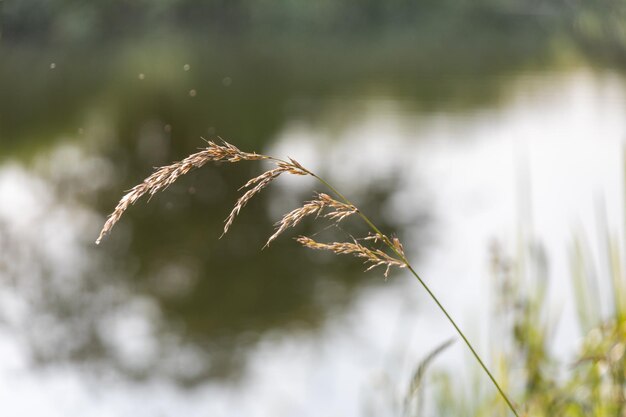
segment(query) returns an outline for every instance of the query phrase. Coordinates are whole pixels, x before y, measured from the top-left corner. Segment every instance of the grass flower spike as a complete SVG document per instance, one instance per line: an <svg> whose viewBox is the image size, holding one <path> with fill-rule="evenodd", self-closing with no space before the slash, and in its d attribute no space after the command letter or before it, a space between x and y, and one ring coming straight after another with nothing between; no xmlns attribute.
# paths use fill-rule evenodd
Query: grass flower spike
<svg viewBox="0 0 626 417"><path fill-rule="evenodd" d="M222 236L228 232L235 219L248 202L282 174L313 177L330 190L334 197L328 194L320 193L299 207L286 214L275 224L276 229L265 244L265 248L288 229L296 226L308 216L322 217L337 223L349 216L356 215L371 229L370 235L348 242L321 243L302 235L295 240L306 248L329 251L336 254L348 254L362 259L367 266L368 271L380 266L385 267L384 277L387 277L392 267L405 268L414 276L433 300L461 337L492 382L514 415L520 417L513 405L464 334L435 295L412 267L405 254L403 246L397 237L390 238L383 234L371 220L341 193L325 180L307 169L294 159L285 160L261 154L245 152L235 146L224 141L220 144L208 140L207 147L178 162L159 168L151 175L124 195L104 224L96 243L100 243L116 224L127 209L143 196L147 194L151 196L165 189L185 174L210 162L235 162L264 160L272 163L274 167L251 179L239 189L246 190L237 201L226 219ZM386 248L374 247L367 246L372 244Z"/></svg>
<svg viewBox="0 0 626 417"><path fill-rule="evenodd" d="M139 199L146 194L153 195L160 191L165 189L179 178L194 169L199 168L209 162L225 161L233 163L245 160L255 160L266 159L267 157L253 153L247 153L240 150L233 145L226 142L220 145L208 140L208 146L204 149L189 156L181 161L160 168L147 178L140 184L135 186L126 194L122 198L117 205L115 209L108 218L96 242L98 245L119 220L124 212Z"/></svg>
<svg viewBox="0 0 626 417"><path fill-rule="evenodd" d="M371 249L359 244L356 240L353 242L336 242L329 244L319 243L310 238L303 236L296 239L298 243L308 248L319 250L327 250L337 254L351 254L359 258L365 259L363 263L370 264L366 271L368 271L378 266L386 266L386 270L383 276L388 277L389 270L393 266L404 268L407 266L405 262L388 255L380 249Z"/></svg>
<svg viewBox="0 0 626 417"><path fill-rule="evenodd" d="M305 217L313 215L319 216L323 209L328 207L333 210L322 216L334 220L338 223L345 218L357 212L356 207L335 200L325 193L319 193L316 199L306 202L303 206L285 214L281 220L275 224L277 228L275 233L269 238L265 246L267 246L288 228L294 227L302 221Z"/></svg>

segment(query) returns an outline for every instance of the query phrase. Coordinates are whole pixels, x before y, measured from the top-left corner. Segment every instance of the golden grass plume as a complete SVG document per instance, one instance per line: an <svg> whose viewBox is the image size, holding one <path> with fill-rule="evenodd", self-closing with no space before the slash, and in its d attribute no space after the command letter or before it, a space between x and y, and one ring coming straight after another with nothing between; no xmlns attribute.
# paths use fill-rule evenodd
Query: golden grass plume
<svg viewBox="0 0 626 417"><path fill-rule="evenodd" d="M277 227L275 233L267 240L266 247L289 227L294 227L301 222L304 218L312 215L319 216L324 208L331 208L331 211L322 216L333 220L338 223L345 218L359 211L355 206L337 201L325 193L318 193L315 199L307 202L302 206L284 215L282 219L274 225Z"/></svg>
<svg viewBox="0 0 626 417"><path fill-rule="evenodd" d="M315 215L319 217L324 209L331 210L322 216L337 222L355 213L367 224L374 234L361 239L365 242L382 243L390 253L378 248L367 247L356 239L350 242L319 243L308 237L300 236L296 240L305 247L318 250L326 250L336 254L350 254L364 260L368 270L381 266L385 267L385 278L392 267L405 268L418 280L450 322L466 344L482 368L489 377L508 406L515 416L520 417L515 407L456 323L426 284L410 265L405 255L403 246L397 238L388 238L355 206L329 183L293 159L284 160L260 154L244 152L235 146L224 141L220 144L208 140L207 147L178 162L159 168L142 182L131 189L123 196L107 219L96 241L98 244L107 235L129 207L146 194L153 195L165 189L179 178L196 168L200 168L208 162L228 162L233 163L243 161L267 160L276 166L249 180L241 189L247 190L236 202L225 222L224 234L228 232L236 217L247 203L274 180L284 173L302 176L311 176L330 189L337 199L333 198L326 194L318 194L314 200L306 202L300 207L286 214L276 225L276 229L265 246L269 244L289 228L297 225L307 216Z"/></svg>
<svg viewBox="0 0 626 417"><path fill-rule="evenodd" d="M312 176L329 185L292 158L284 160L261 154L245 152L225 141L220 144L208 140L206 147L182 160L159 168L151 175L124 195L106 221L96 241L98 244L107 235L129 207L146 194L151 196L165 189L182 176L194 169L199 168L209 162L228 162L233 163L244 161L266 160L273 163L274 167L247 181L239 190L247 190L237 201L226 219L222 236L228 232L237 216L250 200L264 189L273 181L284 173L302 176ZM326 249L338 254L352 254L365 260L370 270L378 266L386 266L385 278L392 266L405 267L404 253L401 245L397 239L391 240L379 233L364 240L384 241L398 257L391 256L380 249L371 249L356 241L354 242L323 244L301 236L297 241L307 247L314 249ZM276 225L275 231L269 238L265 246L266 247L289 228L297 226L304 218L312 215L329 219L336 223L353 214L360 214L358 208L348 201L340 201L324 193L318 193L313 200L307 201L300 207L284 215Z"/></svg>
<svg viewBox="0 0 626 417"><path fill-rule="evenodd" d="M359 258L364 259L364 263L369 265L367 271L379 266L386 266L385 277L387 277L391 267L405 268L407 266L405 261L396 258L391 256L379 249L371 249L359 243L355 240L352 242L334 242L329 244L317 242L310 238L305 236L301 236L296 239L298 243L308 248L319 250L325 250L330 251L336 254L351 254Z"/></svg>

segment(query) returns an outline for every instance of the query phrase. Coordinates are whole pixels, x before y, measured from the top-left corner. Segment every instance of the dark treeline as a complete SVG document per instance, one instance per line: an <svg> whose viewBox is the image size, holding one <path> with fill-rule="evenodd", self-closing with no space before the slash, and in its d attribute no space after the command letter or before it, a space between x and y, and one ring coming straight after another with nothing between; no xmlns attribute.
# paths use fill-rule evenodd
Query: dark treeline
<svg viewBox="0 0 626 417"><path fill-rule="evenodd" d="M472 0L386 0L253 1L249 0L97 0L86 2L67 0L0 0L0 23L3 43L0 49L0 135L5 146L44 140L40 130L60 132L75 131L87 103L128 103L143 96L148 104L130 108L153 109L161 121L164 103L173 101L184 83L188 90L208 83L216 88L205 87L193 103L185 94L170 108L185 109L184 126L193 140L215 123L226 137L268 137L280 126L289 103L304 97L311 102L335 94L356 94L372 85L385 86L386 93L402 97L420 107L472 106L497 101L502 75L525 68L544 68L563 51L578 50L594 64L623 67L626 61L626 1L604 0L585 3L580 0ZM136 82L137 73L171 64L173 51L193 65L194 71L153 84ZM234 86L224 89L220 81L227 75L236 79ZM256 115L254 120L242 120L242 114ZM38 124L30 123L34 115L42 115ZM59 65L55 71L50 71L51 62ZM256 71L246 71L252 65Z"/></svg>
<svg viewBox="0 0 626 417"><path fill-rule="evenodd" d="M476 27L487 33L497 33L503 36L513 32L536 31L536 25L542 25L549 34L546 39L555 33L574 40L586 53L621 64L626 60L626 2L619 0L601 0L590 2L579 0L476 0L472 1L458 0L317 0L270 1L262 0L97 0L86 2L71 0L0 0L0 37L5 41L86 44L163 32L240 36L261 35L292 36L296 35L334 38L338 36L374 36L418 31L431 36Z"/></svg>
<svg viewBox="0 0 626 417"><path fill-rule="evenodd" d="M0 0L0 32L4 41L28 41L52 43L93 43L162 32L221 34L231 36L286 35L306 35L318 37L355 36L375 36L385 33L426 32L430 35L466 27L480 27L482 31L500 33L504 36L515 31L534 31L537 24L544 26L550 34L558 33L575 40L586 52L623 61L626 42L626 2L619 0L601 0L590 2L579 0L476 0L472 1L456 0L317 0L270 1L258 0L96 0L88 2L70 0Z"/></svg>
<svg viewBox="0 0 626 417"><path fill-rule="evenodd" d="M512 17L552 17L562 19L590 11L604 15L611 15L624 2L602 1L587 5L579 1L549 0L520 1L510 0L476 0L471 2L459 0L345 0L341 1L325 0L314 1L302 0L273 2L256 0L135 0L98 0L87 2L72 0L0 0L4 37L16 39L46 39L79 40L126 35L166 28L182 30L201 30L231 33L261 32L350 33L396 30L434 21L441 25L460 16L467 19L498 25Z"/></svg>

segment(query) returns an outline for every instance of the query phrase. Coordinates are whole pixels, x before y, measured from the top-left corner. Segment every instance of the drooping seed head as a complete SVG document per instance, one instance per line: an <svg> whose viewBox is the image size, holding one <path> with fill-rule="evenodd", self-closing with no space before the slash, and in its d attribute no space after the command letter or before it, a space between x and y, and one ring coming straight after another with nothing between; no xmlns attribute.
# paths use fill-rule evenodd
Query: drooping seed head
<svg viewBox="0 0 626 417"><path fill-rule="evenodd" d="M327 250L337 254L351 254L359 258L364 259L364 263L369 265L367 271L379 266L386 266L384 276L388 277L389 270L393 266L400 268L404 268L408 265L404 261L390 256L379 249L371 249L361 244L356 241L352 242L334 242L329 244L317 242L310 238L301 236L296 239L297 242L306 247L317 250Z"/></svg>
<svg viewBox="0 0 626 417"><path fill-rule="evenodd" d="M145 179L142 183L137 185L121 198L113 212L109 216L102 229L96 242L98 245L102 240L119 220L125 211L145 194L153 195L165 189L175 182L178 178L186 174L196 168L200 168L208 162L224 161L233 163L245 160L255 160L268 159L267 156L254 153L243 152L235 146L224 141L221 146L212 141L207 141L207 147L198 152L191 155L182 160L169 165L158 168L155 172Z"/></svg>
<svg viewBox="0 0 626 417"><path fill-rule="evenodd" d="M302 167L297 161L290 159L291 162L279 161L274 161L277 167L267 171L258 176L251 179L239 189L251 188L247 191L238 199L226 220L222 236L227 233L229 229L232 225L236 216L240 213L241 209L256 195L282 174L287 173L294 175L299 175L303 176L307 175L311 175L309 171Z"/></svg>
<svg viewBox="0 0 626 417"><path fill-rule="evenodd" d="M330 208L333 210L323 215L323 217L329 218L338 223L346 217L358 211L354 206L339 202L328 195L323 193L318 193L315 199L307 202L302 206L284 215L282 219L274 225L277 227L275 232L268 240L265 246L266 247L289 227L294 227L302 221L305 217L313 215L319 216L325 208Z"/></svg>

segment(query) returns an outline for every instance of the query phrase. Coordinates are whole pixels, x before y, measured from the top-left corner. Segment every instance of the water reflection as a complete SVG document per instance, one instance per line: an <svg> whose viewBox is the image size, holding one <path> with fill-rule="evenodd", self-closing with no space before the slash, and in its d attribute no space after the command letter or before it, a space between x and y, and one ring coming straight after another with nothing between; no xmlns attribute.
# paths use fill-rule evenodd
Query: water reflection
<svg viewBox="0 0 626 417"><path fill-rule="evenodd" d="M70 381L78 385L71 390L86 403L80 409L94 414L82 368L114 376L99 388L114 414L137 404L136 398L160 397L143 414L186 411L198 416L209 401L211 411L250 416L261 407L261 415L292 415L304 410L362 416L369 392L378 392L372 378L384 371L400 386L419 357L449 335L449 328L432 312L412 281L400 279L373 289L368 285L382 282L377 274L363 275L357 261L329 259L300 249L284 238L266 251L259 251L279 215L310 195L314 184L284 179L247 207L229 236L218 242L222 221L236 197L235 189L261 168L257 165L208 167L189 176L150 202L133 207L100 249L92 245L106 212L110 211L122 190L142 179L153 165L175 158L177 143L163 134L157 122L148 123L143 144L96 140L52 146L35 154L28 162L4 162L0 177L0 209L1 316L0 349L19 344L19 348L2 357L23 359L25 350L35 365L55 365L46 393ZM513 101L501 110L417 115L385 100L362 106L341 129L326 122L314 129L298 120L290 121L267 147L274 154L299 156L303 162L330 177L359 201L373 201L363 208L388 227L397 230L414 259L426 238L430 255L417 265L469 333L488 308L480 303L489 241L495 236L505 238L515 236L515 168L511 157L523 144L530 146L537 210L535 219L549 247L561 249L576 215L588 219L592 190L600 184L613 191L620 173L610 156L619 155L625 130L623 84L620 77L582 72L569 75L528 78L519 82ZM209 377L241 374L247 369L239 387L210 383ZM24 387L26 393L40 392L41 369L25 373L33 386ZM555 276L567 276L566 261L551 254ZM607 207L619 207L620 193L608 193ZM434 217L437 233L424 235L425 222ZM346 222L342 230L329 229L328 233L343 237L353 227ZM445 361L460 366L463 350ZM176 381L189 389L183 392L162 381ZM604 127L601 141L594 136L599 125ZM6 372L7 363L0 362L0 372ZM299 230L310 231L311 223Z"/></svg>
<svg viewBox="0 0 626 417"><path fill-rule="evenodd" d="M72 145L63 145L37 158L31 170L13 162L0 170L0 192L9 197L0 204L1 251L0 267L4 296L8 301L1 319L15 332L37 365L73 362L85 368L114 368L134 378L166 376L187 384L215 376L235 376L244 368L246 351L267 331L314 330L347 306L360 287L379 281L363 275L359 262L331 262L325 257L312 256L289 239L277 240L270 248L261 251L276 218L269 207L272 201L291 201L309 196L278 187L247 206L229 235L218 241L223 219L237 197L236 188L261 166L235 167L210 167L189 176L146 205L135 207L100 249L92 244L103 218L94 207L114 207L106 192L123 189L117 174L125 167L133 167L130 178L148 174L140 171L142 159L167 158L171 155L150 135L153 149L139 141L139 152L116 151L137 157L131 161L107 159ZM377 204L384 203L394 190L388 185L361 191ZM344 239L360 227L346 223L349 232L337 227L324 231L325 237ZM300 227L299 233L312 233L321 228L309 222ZM393 231L393 223L373 212L385 227ZM362 199L364 210L369 207L368 199Z"/></svg>
<svg viewBox="0 0 626 417"><path fill-rule="evenodd" d="M368 37L351 39L303 38L230 38L199 36L157 35L112 44L44 46L7 41L2 45L0 127L4 149L28 153L34 147L46 147L53 138L83 133L91 137L89 122L103 115L111 135L105 139L134 144L146 124L156 121L168 127L167 136L174 139L175 154L181 156L203 136L219 134L248 147L258 149L280 130L286 120L299 119L314 124L327 114L329 99L348 99L386 96L403 102L407 107L424 111L440 111L446 109L466 109L498 103L507 94L509 78L518 76L521 69L560 65L542 36L524 33L524 47L512 48L497 37L477 39L470 43L452 43L444 55L437 39L430 36L396 36L373 43ZM335 108L335 118L343 117Z"/></svg>

